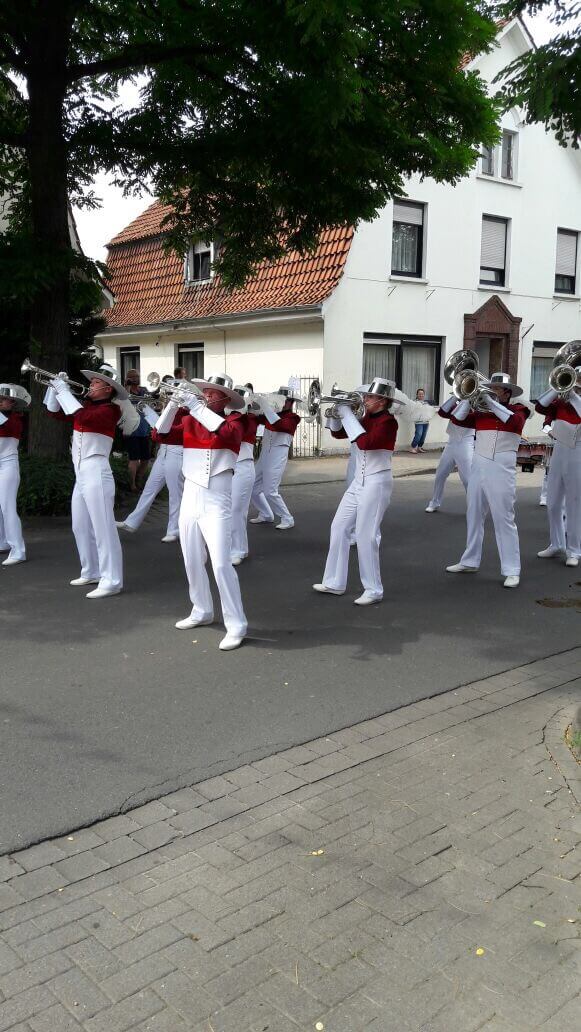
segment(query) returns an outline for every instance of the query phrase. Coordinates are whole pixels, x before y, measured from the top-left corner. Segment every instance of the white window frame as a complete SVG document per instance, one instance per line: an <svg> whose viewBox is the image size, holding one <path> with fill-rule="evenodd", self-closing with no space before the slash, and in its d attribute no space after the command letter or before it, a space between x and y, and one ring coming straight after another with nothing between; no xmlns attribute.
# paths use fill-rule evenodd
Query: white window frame
<svg viewBox="0 0 581 1032"><path fill-rule="evenodd" d="M557 237L555 263L555 270L554 291L555 295L566 297L576 297L578 293L578 274L579 252L579 232L574 230L563 227L557 227ZM575 257L574 270L572 275L573 281L573 289L569 291L558 288L556 281L557 275L570 275L557 272L557 258L559 234L575 237Z"/></svg>
<svg viewBox="0 0 581 1032"><path fill-rule="evenodd" d="M508 290L509 253L510 255L510 234L511 220L508 218L487 213L483 213L481 220L481 241L479 275L479 287L493 292L499 289L504 290ZM505 227L504 263L502 268L494 266L484 266L482 263L482 239L485 221L490 222L503 223ZM504 272L502 283L491 280L482 279L481 275L482 269L493 271L495 270Z"/></svg>
<svg viewBox="0 0 581 1032"><path fill-rule="evenodd" d="M390 278L403 279L407 281L422 281L425 274L426 260L426 238L427 216L427 203L408 198L395 198L393 204L391 249L390 258ZM420 227L417 236L419 254L415 272L407 272L393 269L393 244L396 225L410 225ZM396 208L407 209L421 212L421 222L417 222L414 217L410 217L409 223L403 218L396 218Z"/></svg>
<svg viewBox="0 0 581 1032"><path fill-rule="evenodd" d="M214 275L213 265L219 249L219 245L213 241L209 243L201 241L198 241L191 244L190 248L184 262L184 277L185 281L188 286L197 286L210 283ZM193 278L194 254L202 254L208 251L210 254L210 267L209 276L202 279L197 279Z"/></svg>
<svg viewBox="0 0 581 1032"><path fill-rule="evenodd" d="M519 164L519 151L520 135L517 129L511 129L507 127L501 127L501 140L495 148L482 148L477 165L477 177L488 180L518 187L522 185L518 180ZM504 139L509 135L512 139L512 177L502 176L503 166ZM490 153L493 171L487 173L484 169Z"/></svg>

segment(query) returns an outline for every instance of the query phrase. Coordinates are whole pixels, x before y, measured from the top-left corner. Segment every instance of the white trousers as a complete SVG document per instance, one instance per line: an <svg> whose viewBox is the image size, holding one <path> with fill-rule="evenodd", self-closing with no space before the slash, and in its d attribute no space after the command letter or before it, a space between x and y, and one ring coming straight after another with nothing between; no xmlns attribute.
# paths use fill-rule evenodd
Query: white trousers
<svg viewBox="0 0 581 1032"><path fill-rule="evenodd" d="M280 493L279 488L288 459L288 447L279 445L271 448L267 451L263 449L256 465L256 477L254 487L252 491L252 503L264 520L273 521L275 515L285 520L292 520L293 518Z"/></svg>
<svg viewBox="0 0 581 1032"><path fill-rule="evenodd" d="M0 551L8 551L11 558L25 558L26 551L22 533L21 522L17 512L17 496L20 479L20 468L17 454L13 454L0 459Z"/></svg>
<svg viewBox="0 0 581 1032"><path fill-rule="evenodd" d="M135 508L124 521L131 529L136 530L140 527L155 499L163 487L167 485L169 496L169 511L166 535L178 535L179 529L179 512L182 498L184 478L182 473L183 455L183 448L178 445L161 445L152 467L138 503Z"/></svg>
<svg viewBox="0 0 581 1032"><path fill-rule="evenodd" d="M514 516L514 509L516 490L516 468L514 452L504 452L496 455L494 459L486 459L475 452L468 484L467 495L467 545L460 561L463 565L478 568L481 562L485 521L489 511L492 517L503 576L520 575L520 557L518 533Z"/></svg>
<svg viewBox="0 0 581 1032"><path fill-rule="evenodd" d="M232 485L232 558L245 558L249 552L247 529L247 522L250 502L256 474L253 458L239 460L235 468Z"/></svg>
<svg viewBox="0 0 581 1032"><path fill-rule="evenodd" d="M364 589L379 598L383 596L379 556L380 529L382 520L390 501L393 483L391 469L366 476L363 483L353 480L346 490L340 502L331 526L330 543L323 579L323 585L343 592L347 585L351 535L355 532L360 578Z"/></svg>
<svg viewBox="0 0 581 1032"><path fill-rule="evenodd" d="M232 472L227 470L211 477L209 488L201 487L186 478L185 482L179 520L180 541L188 580L190 599L192 603L192 619L211 620L214 614L212 594L206 569L207 557L209 553L221 603L224 624L228 632L244 638L247 630L247 623L243 608L239 583L235 568L231 564L232 503Z"/></svg>
<svg viewBox="0 0 581 1032"><path fill-rule="evenodd" d="M441 456L435 476L432 500L428 503L434 508L439 508L441 504L447 479L456 466L465 490L467 488L474 452L474 436L467 436L462 438L448 441Z"/></svg>
<svg viewBox="0 0 581 1032"><path fill-rule="evenodd" d="M98 580L98 587L109 590L121 588L123 584L123 566L122 551L114 516L115 485L112 471L108 459L103 456L95 455L82 460L76 472L76 480L71 503L72 527L81 563L81 577Z"/></svg>
<svg viewBox="0 0 581 1032"><path fill-rule="evenodd" d="M547 493L547 509L550 533L550 545L560 549L575 557L581 557L581 441L573 449L563 444L555 441L548 474ZM563 507L567 521L563 521Z"/></svg>

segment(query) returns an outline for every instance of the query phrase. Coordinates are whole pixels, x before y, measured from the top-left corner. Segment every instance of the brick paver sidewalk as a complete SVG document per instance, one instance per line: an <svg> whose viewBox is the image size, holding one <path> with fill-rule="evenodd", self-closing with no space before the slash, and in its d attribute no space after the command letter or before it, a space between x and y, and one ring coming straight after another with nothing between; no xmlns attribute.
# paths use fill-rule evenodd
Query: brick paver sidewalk
<svg viewBox="0 0 581 1032"><path fill-rule="evenodd" d="M581 647L565 653L458 689L273 756L64 837L0 859L0 1032L124 1032L292 1032L315 1029L327 1032L459 1032L562 1031L581 1027L581 824L578 768L561 742L572 704L579 701Z"/></svg>

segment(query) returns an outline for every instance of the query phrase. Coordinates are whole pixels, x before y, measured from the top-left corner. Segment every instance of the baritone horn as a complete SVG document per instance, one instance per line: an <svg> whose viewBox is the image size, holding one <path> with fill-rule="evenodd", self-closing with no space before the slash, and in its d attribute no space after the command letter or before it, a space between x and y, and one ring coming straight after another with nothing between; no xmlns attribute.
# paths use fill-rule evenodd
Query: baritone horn
<svg viewBox="0 0 581 1032"><path fill-rule="evenodd" d="M77 382L69 378L66 372L53 373L32 364L28 358L22 363L21 370L21 374L30 373L34 381L44 386L50 387L53 380L60 379L65 382L73 394L82 397L88 393L88 386Z"/></svg>
<svg viewBox="0 0 581 1032"><path fill-rule="evenodd" d="M479 361L477 353L470 349L457 350L452 354L445 364L443 376L449 385L453 385L456 376L467 370L477 371L479 367Z"/></svg>
<svg viewBox="0 0 581 1032"><path fill-rule="evenodd" d="M554 366L549 376L549 383L551 388L556 391L559 396L564 399L577 387L581 387L581 341L575 340L562 346L556 353L554 361Z"/></svg>
<svg viewBox="0 0 581 1032"><path fill-rule="evenodd" d="M324 411L325 417L331 419L339 419L338 406L345 403L353 412L357 419L362 418L365 413L364 398L362 393L358 391L349 391L340 389L336 383L332 386L330 396L321 395L316 404L318 409L325 403L331 406Z"/></svg>
<svg viewBox="0 0 581 1032"><path fill-rule="evenodd" d="M451 385L455 396L460 401L468 401L473 410L484 411L483 400L485 395L493 395L492 391L488 389L489 380L479 372L479 361L477 353L470 349L462 349L453 353L447 361L444 368L444 377L447 383Z"/></svg>

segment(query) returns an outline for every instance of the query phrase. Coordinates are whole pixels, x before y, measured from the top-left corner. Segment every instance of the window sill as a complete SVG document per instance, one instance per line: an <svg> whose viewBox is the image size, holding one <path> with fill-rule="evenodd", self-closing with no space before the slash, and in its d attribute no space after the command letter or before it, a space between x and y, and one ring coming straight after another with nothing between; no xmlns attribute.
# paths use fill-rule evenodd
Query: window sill
<svg viewBox="0 0 581 1032"><path fill-rule="evenodd" d="M505 286L495 285L491 284L490 286L479 284L477 290L484 291L492 293L510 293L512 288Z"/></svg>
<svg viewBox="0 0 581 1032"><path fill-rule="evenodd" d="M424 285L429 283L428 279L410 276L390 275L389 280L390 282L405 283L422 284Z"/></svg>
<svg viewBox="0 0 581 1032"><path fill-rule="evenodd" d="M581 300L581 295L577 294L554 292L553 297L555 299L560 300L577 301Z"/></svg>
<svg viewBox="0 0 581 1032"><path fill-rule="evenodd" d="M476 176L477 179L495 183L520 189L523 189L523 183L517 181L511 180L496 176L490 176L483 173L477 173Z"/></svg>
<svg viewBox="0 0 581 1032"><path fill-rule="evenodd" d="M212 283L212 277L202 280L185 280L185 288L191 288L204 286Z"/></svg>

